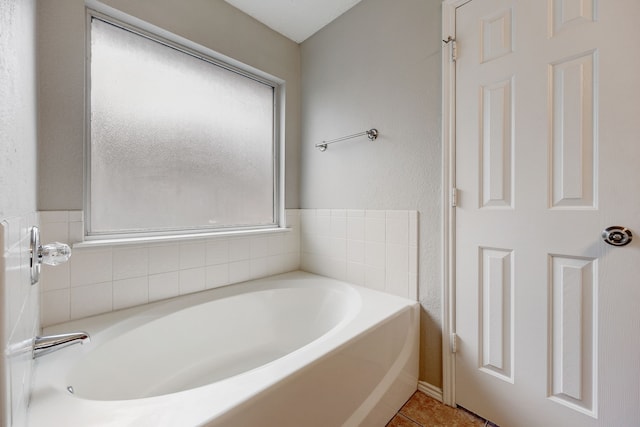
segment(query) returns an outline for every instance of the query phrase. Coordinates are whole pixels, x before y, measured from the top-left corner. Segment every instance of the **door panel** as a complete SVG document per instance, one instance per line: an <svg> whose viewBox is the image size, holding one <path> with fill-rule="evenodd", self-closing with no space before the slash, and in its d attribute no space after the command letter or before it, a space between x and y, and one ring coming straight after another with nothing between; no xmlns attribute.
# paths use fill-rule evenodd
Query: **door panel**
<svg viewBox="0 0 640 427"><path fill-rule="evenodd" d="M456 403L503 426L640 426L640 201L640 58L637 45L640 41L640 2L629 0L602 1L590 0L473 0L456 9L456 186L459 192L456 213L456 332L458 339L456 358ZM609 225L624 225L637 235L629 246L617 247L605 244L599 233Z"/></svg>

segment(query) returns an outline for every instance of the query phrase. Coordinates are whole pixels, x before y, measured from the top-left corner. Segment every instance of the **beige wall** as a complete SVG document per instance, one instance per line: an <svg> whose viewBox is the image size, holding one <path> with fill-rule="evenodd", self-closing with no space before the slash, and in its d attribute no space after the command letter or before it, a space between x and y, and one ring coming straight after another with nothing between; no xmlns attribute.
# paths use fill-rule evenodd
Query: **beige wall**
<svg viewBox="0 0 640 427"><path fill-rule="evenodd" d="M39 181L38 206L40 210L74 210L83 208L83 151L84 147L85 11L83 0L38 1L38 29L40 86L39 90L40 134ZM151 0L103 0L104 4L263 71L286 81L286 181L285 202L287 207L298 207L298 165L300 93L300 51L299 46L221 0L190 0L188 4L180 0L163 1Z"/></svg>
<svg viewBox="0 0 640 427"><path fill-rule="evenodd" d="M36 101L36 61L35 38L35 6L33 1L0 0L0 66L0 219L35 211L36 203L36 157L37 143L36 122L37 118Z"/></svg>
<svg viewBox="0 0 640 427"><path fill-rule="evenodd" d="M33 367L32 355L23 348L40 329L38 313L38 286L31 286L29 272L30 255L29 246L30 226L37 225L36 204L37 125L36 32L36 0L0 0L0 341L2 350L0 356L0 425L9 427L26 425L28 403Z"/></svg>
<svg viewBox="0 0 640 427"><path fill-rule="evenodd" d="M422 307L420 379L436 386L441 386L441 239L441 87L440 0L364 0L302 44L302 136L300 174L301 181L300 208L385 209L419 210L419 297ZM333 145L323 153L314 148L314 143L366 130L372 127L378 128L381 136L373 143L364 138Z"/></svg>

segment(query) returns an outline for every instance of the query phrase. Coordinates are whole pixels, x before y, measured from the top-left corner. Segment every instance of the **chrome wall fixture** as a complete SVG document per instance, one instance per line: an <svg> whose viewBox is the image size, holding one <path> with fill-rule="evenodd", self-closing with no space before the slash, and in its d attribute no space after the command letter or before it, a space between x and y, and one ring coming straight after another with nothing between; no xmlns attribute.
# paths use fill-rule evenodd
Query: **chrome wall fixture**
<svg viewBox="0 0 640 427"><path fill-rule="evenodd" d="M65 262L71 257L71 249L67 244L56 242L42 246L40 243L40 235L39 228L35 226L31 228L30 239L30 246L31 258L30 262L31 272L31 284L34 285L39 281L41 266L42 263L54 266Z"/></svg>
<svg viewBox="0 0 640 427"><path fill-rule="evenodd" d="M68 333L46 336L36 336L33 341L32 359L34 359L74 344L82 344L90 342L90 337L88 333L83 331Z"/></svg>
<svg viewBox="0 0 640 427"><path fill-rule="evenodd" d="M328 141L322 141L322 143L315 144L316 149L317 148L322 152L326 151L328 145L338 142L366 135L370 141L374 141L378 136L378 130L374 128L366 131L351 135L346 136L332 140Z"/></svg>

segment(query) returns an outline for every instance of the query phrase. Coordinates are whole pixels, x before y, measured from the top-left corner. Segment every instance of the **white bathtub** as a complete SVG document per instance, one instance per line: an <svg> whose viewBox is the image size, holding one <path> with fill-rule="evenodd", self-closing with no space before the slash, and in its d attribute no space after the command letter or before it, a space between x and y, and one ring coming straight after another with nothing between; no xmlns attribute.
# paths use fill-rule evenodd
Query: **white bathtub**
<svg viewBox="0 0 640 427"><path fill-rule="evenodd" d="M29 413L30 427L51 426L268 426L383 426L417 388L419 311L418 303L308 273L295 272L226 287L50 327L44 334L85 330L91 334L91 343L67 348L37 359L35 381Z"/></svg>

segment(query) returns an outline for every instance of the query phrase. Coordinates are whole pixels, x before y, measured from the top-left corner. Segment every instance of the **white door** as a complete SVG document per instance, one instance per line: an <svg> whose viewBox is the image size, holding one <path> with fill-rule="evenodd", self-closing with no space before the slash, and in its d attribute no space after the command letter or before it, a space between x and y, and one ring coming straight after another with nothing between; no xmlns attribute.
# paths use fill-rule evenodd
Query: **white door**
<svg viewBox="0 0 640 427"><path fill-rule="evenodd" d="M455 144L457 201L455 237L455 329L457 336L455 402L504 427L535 426L589 426L611 427L640 426L640 0L473 0L456 9ZM615 225L628 227L635 236L627 246L613 246L602 241L601 230Z"/></svg>

